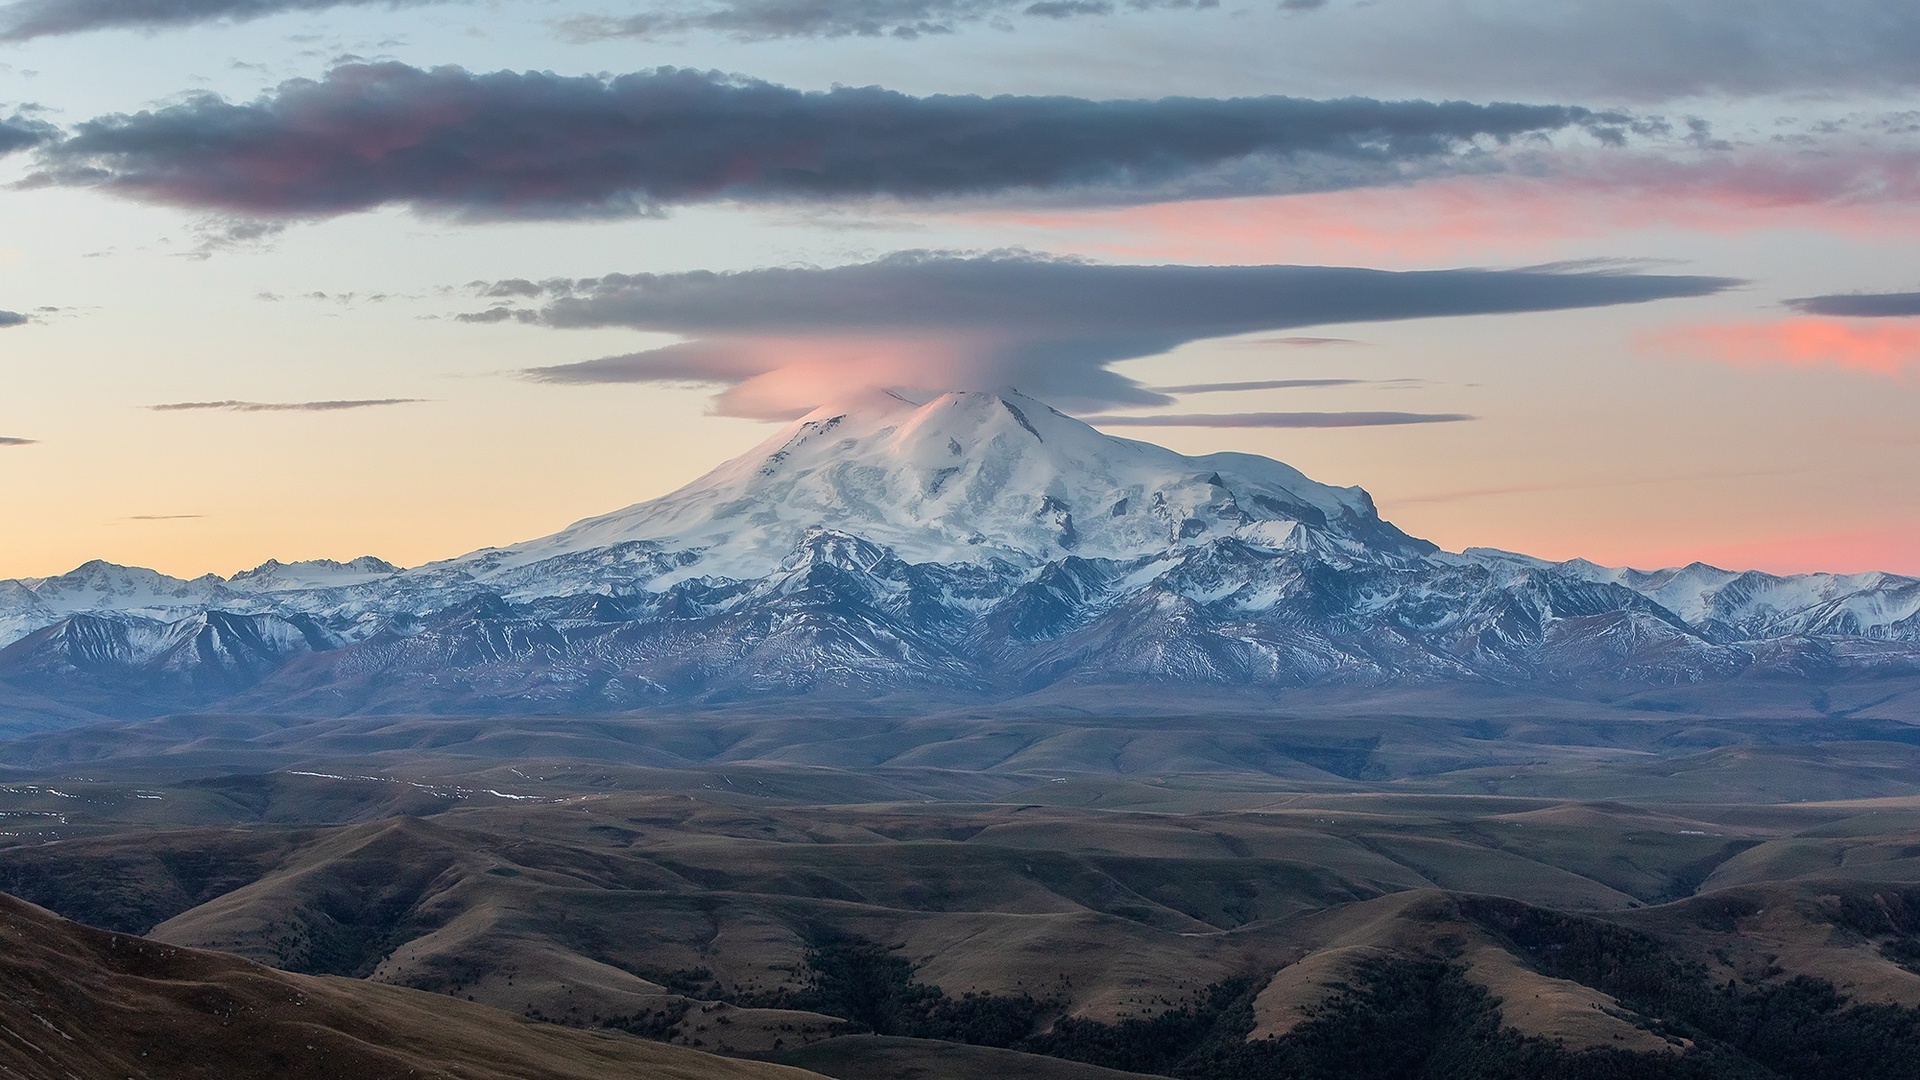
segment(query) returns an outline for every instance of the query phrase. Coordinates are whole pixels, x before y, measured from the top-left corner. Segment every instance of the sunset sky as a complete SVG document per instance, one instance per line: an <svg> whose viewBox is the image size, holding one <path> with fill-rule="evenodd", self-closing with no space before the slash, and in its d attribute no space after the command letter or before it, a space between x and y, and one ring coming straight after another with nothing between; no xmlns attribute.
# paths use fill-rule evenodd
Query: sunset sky
<svg viewBox="0 0 1920 1080"><path fill-rule="evenodd" d="M189 575L302 558L374 555L408 565L549 533L576 519L665 493L769 435L771 424L855 390L1021 389L1113 432L1191 452L1250 450L1372 493L1386 518L1431 541L1650 568L1700 560L1734 568L1920 571L1920 7L1909 0L1363 0L515 0L330 4L322 0L15 0L0 15L0 577L54 574L96 557Z"/></svg>

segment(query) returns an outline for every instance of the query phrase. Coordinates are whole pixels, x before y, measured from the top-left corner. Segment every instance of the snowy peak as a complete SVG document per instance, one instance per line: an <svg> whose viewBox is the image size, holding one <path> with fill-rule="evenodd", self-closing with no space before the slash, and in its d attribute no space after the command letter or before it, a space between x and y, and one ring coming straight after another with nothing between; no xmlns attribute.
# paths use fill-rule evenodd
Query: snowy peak
<svg viewBox="0 0 1920 1080"><path fill-rule="evenodd" d="M167 623L213 610L260 613L286 608L313 608L311 595L325 591L373 588L403 572L398 567L369 555L348 561L316 560L283 564L273 560L227 579L211 574L192 579L182 579L148 569L92 560L64 574L41 578L0 581L0 648L71 615L100 614L116 619L151 620Z"/></svg>
<svg viewBox="0 0 1920 1080"><path fill-rule="evenodd" d="M1067 556L1130 559L1232 536L1269 549L1309 543L1392 557L1418 557L1435 549L1382 522L1365 491L1319 484L1280 462L1242 453L1188 457L1158 446L1110 436L1020 394L950 393L920 405L890 395L847 409L817 409L750 451L670 495L576 524L554 536L508 549L503 564L522 565L564 553L641 540L701 555L678 574L750 579L771 573L817 529L860 537L911 563L1002 563L1031 569Z"/></svg>
<svg viewBox="0 0 1920 1080"><path fill-rule="evenodd" d="M1920 580L1886 573L1773 575L1756 571L1732 571L1697 561L1686 566L1650 571L1602 566L1581 558L1557 563L1493 549L1469 548L1461 557L1504 574L1541 573L1572 580L1621 586L1643 596L1708 635L1723 640L1746 640L1793 634L1910 640L1920 637Z"/></svg>
<svg viewBox="0 0 1920 1080"><path fill-rule="evenodd" d="M126 611L156 615L193 609L220 602L227 595L224 580L213 574L189 580L177 578L145 568L123 566L101 560L92 560L65 574L21 582L41 606L60 614L105 610Z"/></svg>
<svg viewBox="0 0 1920 1080"><path fill-rule="evenodd" d="M232 588L247 592L258 593L354 586L400 573L400 568L372 556L362 556L345 562L328 559L307 560L290 563L269 560L257 567L234 574L226 583Z"/></svg>

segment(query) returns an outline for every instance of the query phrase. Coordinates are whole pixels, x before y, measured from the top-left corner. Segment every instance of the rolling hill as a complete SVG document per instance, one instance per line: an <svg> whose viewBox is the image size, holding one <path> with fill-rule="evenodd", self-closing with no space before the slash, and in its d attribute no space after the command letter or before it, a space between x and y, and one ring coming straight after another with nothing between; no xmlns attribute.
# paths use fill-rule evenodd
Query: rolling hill
<svg viewBox="0 0 1920 1080"><path fill-rule="evenodd" d="M811 1074L779 1066L728 1059L629 1037L534 1024L450 997L366 982L288 974L232 957L79 926L8 896L0 895L0 1069L10 1076L43 1080L230 1077L369 1078L439 1077L464 1080L592 1080L621 1076L699 1080L802 1080Z"/></svg>

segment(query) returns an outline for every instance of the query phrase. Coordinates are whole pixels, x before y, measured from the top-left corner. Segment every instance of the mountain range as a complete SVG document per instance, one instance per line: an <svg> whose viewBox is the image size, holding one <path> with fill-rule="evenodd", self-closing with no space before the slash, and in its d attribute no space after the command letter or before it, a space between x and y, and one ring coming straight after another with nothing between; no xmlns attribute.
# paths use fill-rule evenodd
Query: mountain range
<svg viewBox="0 0 1920 1080"><path fill-rule="evenodd" d="M567 714L803 696L851 703L990 702L1090 688L1242 687L1269 696L1297 687L1461 683L1600 697L1657 687L1778 679L1808 686L1920 673L1920 580L1885 573L1773 575L1696 565L1647 573L1480 549L1448 553L1383 521L1366 491L1321 484L1270 458L1232 453L1192 456L1104 433L1020 394L951 393L922 404L883 394L810 414L680 490L528 542L407 569L374 558L267 564L233 576L187 579L96 561L57 577L0 581L0 716L16 729L193 711L314 715L537 712Z"/></svg>

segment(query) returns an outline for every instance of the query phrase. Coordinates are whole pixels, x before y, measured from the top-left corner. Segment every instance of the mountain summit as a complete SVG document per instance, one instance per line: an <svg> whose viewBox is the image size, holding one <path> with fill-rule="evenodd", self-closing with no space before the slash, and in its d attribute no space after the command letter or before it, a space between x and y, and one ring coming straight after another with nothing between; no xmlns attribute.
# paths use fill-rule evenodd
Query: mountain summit
<svg viewBox="0 0 1920 1080"><path fill-rule="evenodd" d="M1110 436L1024 395L954 392L920 405L890 394L874 394L852 408L818 408L748 452L667 496L580 522L550 537L516 546L492 561L506 567L637 540L701 555L679 573L746 579L767 575L812 531L827 530L859 536L912 563L1001 563L1029 570L1066 557L1129 559L1191 547L1228 537L1275 549L1317 543L1381 557L1417 557L1437 550L1382 521L1366 491L1319 484L1289 466L1260 456L1231 453L1189 457L1152 444Z"/></svg>
<svg viewBox="0 0 1920 1080"><path fill-rule="evenodd" d="M95 562L60 577L0 584L0 728L193 709L279 713L605 711L652 705L826 693L912 708L915 701L994 700L1087 688L1240 687L1253 703L1286 687L1451 682L1611 697L1655 687L1774 679L1812 687L1920 673L1920 581L1885 574L1771 576L1698 566L1647 574L1482 550L1448 554L1383 522L1365 491L1319 484L1280 462L1245 454L1189 455L1105 434L1020 394L950 393L920 405L889 394L814 412L677 492L573 525L551 536L404 571L375 559L284 565L190 581Z"/></svg>

